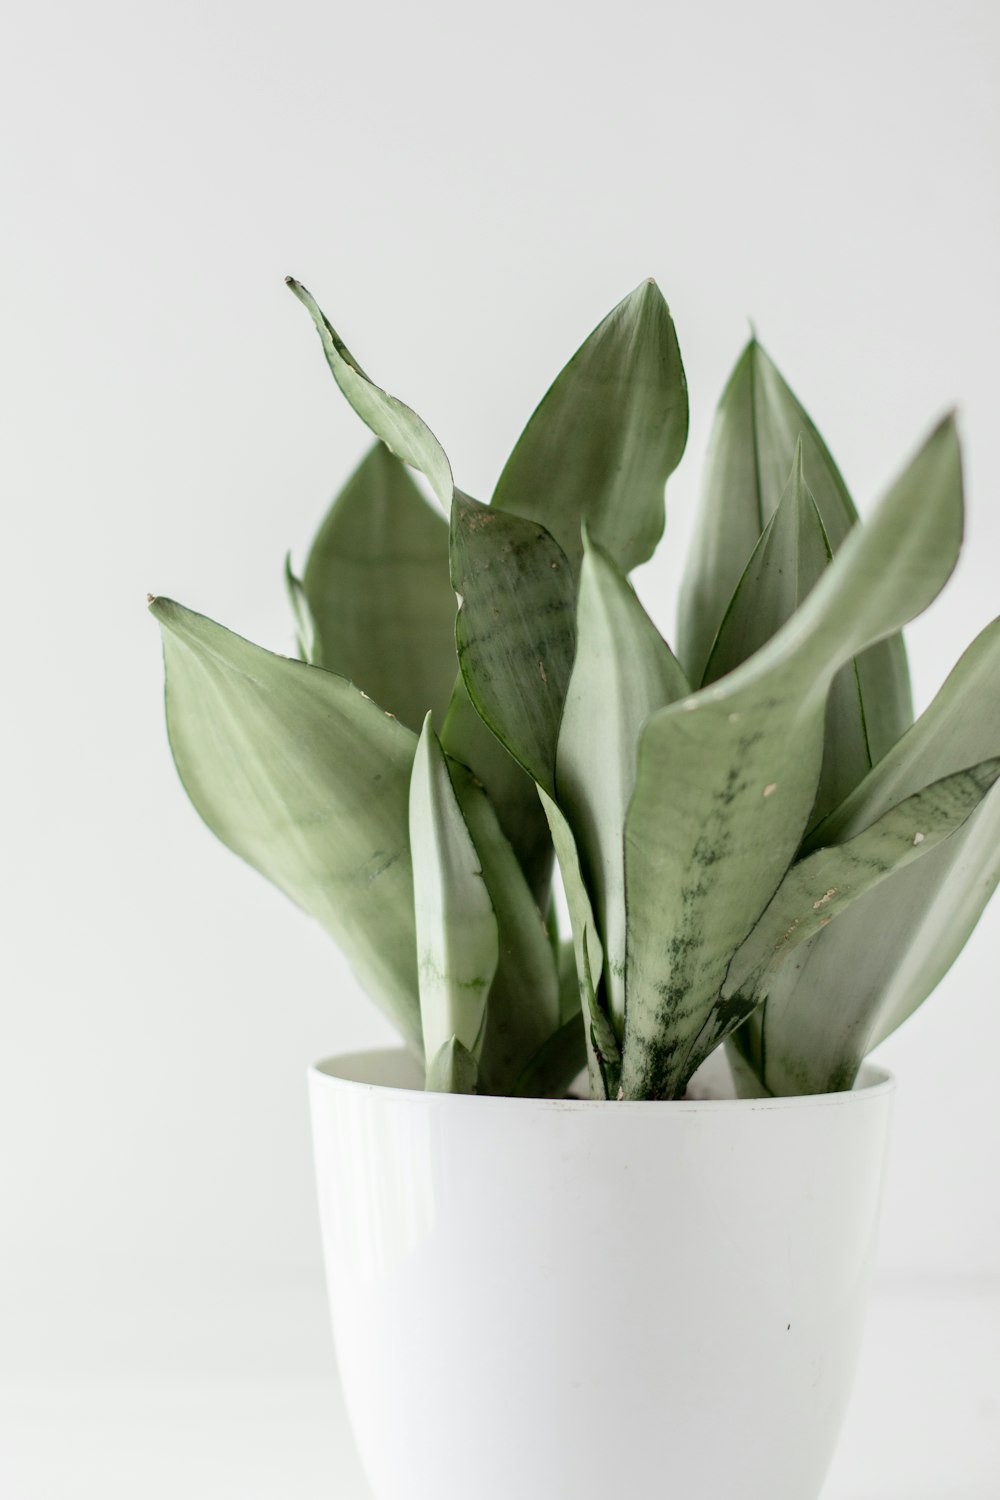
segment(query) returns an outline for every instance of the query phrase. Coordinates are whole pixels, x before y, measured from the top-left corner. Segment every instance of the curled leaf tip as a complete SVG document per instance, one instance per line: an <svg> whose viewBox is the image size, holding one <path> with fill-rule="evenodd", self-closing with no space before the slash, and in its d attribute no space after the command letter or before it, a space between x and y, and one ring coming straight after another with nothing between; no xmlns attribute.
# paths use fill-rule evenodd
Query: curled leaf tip
<svg viewBox="0 0 1000 1500"><path fill-rule="evenodd" d="M146 598L147 606L151 607L157 603L157 597L151 593L147 593Z"/></svg>
<svg viewBox="0 0 1000 1500"><path fill-rule="evenodd" d="M300 302L307 306L311 312L315 306L314 299L304 284L291 276L286 276L285 283ZM316 307L316 314L319 315L319 309Z"/></svg>

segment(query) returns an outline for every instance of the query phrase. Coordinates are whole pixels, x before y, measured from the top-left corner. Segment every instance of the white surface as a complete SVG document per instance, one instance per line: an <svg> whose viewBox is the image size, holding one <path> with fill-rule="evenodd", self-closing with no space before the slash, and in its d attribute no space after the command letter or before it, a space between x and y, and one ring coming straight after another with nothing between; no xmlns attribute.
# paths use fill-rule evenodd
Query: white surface
<svg viewBox="0 0 1000 1500"><path fill-rule="evenodd" d="M0 1349L0 1493L4 1500L292 1500L370 1500L347 1424L336 1378L322 1280L314 1269L294 1277L263 1266L191 1267L172 1262L137 1270L109 1263L87 1265L74 1288L53 1281L46 1300L61 1316L58 1346L40 1347L26 1319ZM1000 1283L920 1280L878 1286L872 1301L858 1382L823 1500L995 1500L1000 1479ZM110 1344L102 1333L108 1311L123 1301L130 1307L129 1331ZM38 1282L45 1284L47 1267L38 1266Z"/></svg>
<svg viewBox="0 0 1000 1500"><path fill-rule="evenodd" d="M599 1103L591 1100L485 1099L422 1092L420 1072L401 1050L335 1059L309 1076L321 1222L339 1365L359 1451L377 1500L467 1500L473 1475L476 1500L603 1500L609 1493L644 1494L657 1473L679 1495L713 1500L816 1500L850 1393L874 1251L894 1081L874 1069L856 1092L796 1099ZM716 1440L722 1412L727 1441Z"/></svg>
<svg viewBox="0 0 1000 1500"><path fill-rule="evenodd" d="M147 589L173 594L253 637L283 650L290 638L280 564L287 546L300 559L333 489L344 480L367 439L338 398L304 314L281 284L294 271L314 287L368 368L421 410L448 446L460 483L484 495L535 401L581 338L628 288L654 274L674 307L694 409L687 458L668 495L668 538L639 585L656 618L669 628L710 414L753 315L763 339L814 413L864 510L942 408L959 401L968 459L970 545L954 585L910 634L918 701L924 704L972 634L996 612L1000 423L996 419L996 351L1000 342L1000 10L992 0L845 0L837 6L510 1L498 10L458 1L263 4L263 0L44 0L7 9L0 52L5 794L0 910L0 1263L3 1289L18 1304L32 1338L18 1342L0 1325L0 1354L17 1376L28 1353L38 1363L38 1387L22 1388L17 1446L37 1442L31 1482L38 1496L332 1493L329 1432L318 1418L329 1375L315 1375L310 1332L248 1375L255 1306L195 1337L166 1372L135 1357L49 1385L68 1358L67 1284L91 1298L78 1267L114 1264L116 1286L143 1285L137 1306L109 1298L94 1335L143 1351L181 1307L150 1266L187 1259L197 1288L216 1266L282 1267L317 1284L319 1262L303 1075L308 1062L334 1051L390 1039L322 934L206 835L173 779L164 738L157 634L143 613ZM934 1001L882 1051L901 1079L880 1265L889 1274L994 1275L1000 1270L1000 1213L996 1191L999 903ZM863 1452L872 1476L916 1453L911 1500L975 1491L975 1408L957 1410L955 1393L986 1348L965 1303L888 1325L867 1364L871 1390L895 1413ZM22 1426L34 1388L41 1427ZM207 1357L218 1362L207 1388L197 1382Z"/></svg>

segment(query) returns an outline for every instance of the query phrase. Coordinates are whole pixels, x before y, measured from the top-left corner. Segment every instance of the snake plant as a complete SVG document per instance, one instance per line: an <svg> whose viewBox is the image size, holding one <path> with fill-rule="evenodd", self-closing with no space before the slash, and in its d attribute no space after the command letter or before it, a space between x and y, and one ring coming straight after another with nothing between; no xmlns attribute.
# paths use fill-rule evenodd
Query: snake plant
<svg viewBox="0 0 1000 1500"><path fill-rule="evenodd" d="M675 655L645 611L627 576L653 553L664 527L664 488L686 448L687 387L671 313L652 280L624 299L583 343L535 410L485 505L455 487L446 453L422 419L368 377L304 287L288 282L311 315L336 384L376 439L322 523L300 578L285 565L298 634L298 660L269 652L163 597L150 600L165 641L169 741L185 790L212 831L325 926L424 1067L428 1089L558 1096L586 1064L592 1095L608 1100L680 1098L699 1064L725 1043L740 1091L758 1095L849 1089L865 1054L923 1002L962 948L1000 876L1000 620L976 639L925 713L914 722L901 628L933 601L954 569L963 531L962 464L953 416L938 423L862 525L840 473L816 428L755 336L743 351L721 399L710 440L698 529L683 584ZM552 887L556 857L572 931L561 937Z"/></svg>

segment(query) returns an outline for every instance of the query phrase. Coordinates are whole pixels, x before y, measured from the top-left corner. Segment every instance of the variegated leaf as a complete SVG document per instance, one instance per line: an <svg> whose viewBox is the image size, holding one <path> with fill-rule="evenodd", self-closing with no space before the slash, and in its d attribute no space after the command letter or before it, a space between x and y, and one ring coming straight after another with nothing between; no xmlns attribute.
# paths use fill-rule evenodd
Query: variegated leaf
<svg viewBox="0 0 1000 1500"><path fill-rule="evenodd" d="M864 1055L908 1017L934 990L965 944L1000 879L1000 790L993 788L959 831L911 867L901 870L862 897L835 922L801 945L769 978L767 1003L739 1030L740 1043L773 1092L822 1092L851 1086ZM850 798L811 835L810 846L846 841L925 785L955 773L960 767L1000 754L1000 622L989 625L964 654L928 709Z"/></svg>
<svg viewBox="0 0 1000 1500"><path fill-rule="evenodd" d="M962 532L961 466L955 426L949 418L938 427L890 490L868 525L855 530L801 607L765 648L722 681L654 714L642 735L637 782L626 825L626 888L628 895L627 995L622 1087L626 1097L677 1097L701 1060L698 1038L715 1030L712 1020L730 958L760 916L797 850L816 792L823 751L823 724L827 691L835 672L866 646L893 633L934 599L955 565Z"/></svg>

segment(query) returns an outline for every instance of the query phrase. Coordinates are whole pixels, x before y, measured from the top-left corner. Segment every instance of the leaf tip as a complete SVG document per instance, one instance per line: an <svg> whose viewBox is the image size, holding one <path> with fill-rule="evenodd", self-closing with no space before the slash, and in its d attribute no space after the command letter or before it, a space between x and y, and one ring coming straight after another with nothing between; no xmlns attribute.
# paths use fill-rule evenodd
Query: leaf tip
<svg viewBox="0 0 1000 1500"><path fill-rule="evenodd" d="M667 308L666 300L655 278L650 276L639 283L621 305L635 316L657 315Z"/></svg>
<svg viewBox="0 0 1000 1500"><path fill-rule="evenodd" d="M149 611L162 627L169 628L172 620L177 615L179 607L171 600L162 596L147 593L147 607Z"/></svg>
<svg viewBox="0 0 1000 1500"><path fill-rule="evenodd" d="M285 279L285 284L316 320L320 315L318 306L306 287L302 283L289 274Z"/></svg>
<svg viewBox="0 0 1000 1500"><path fill-rule="evenodd" d="M173 601L163 596L152 594L147 594L147 607L149 611L162 627L168 627L172 617L176 614L178 607Z"/></svg>

